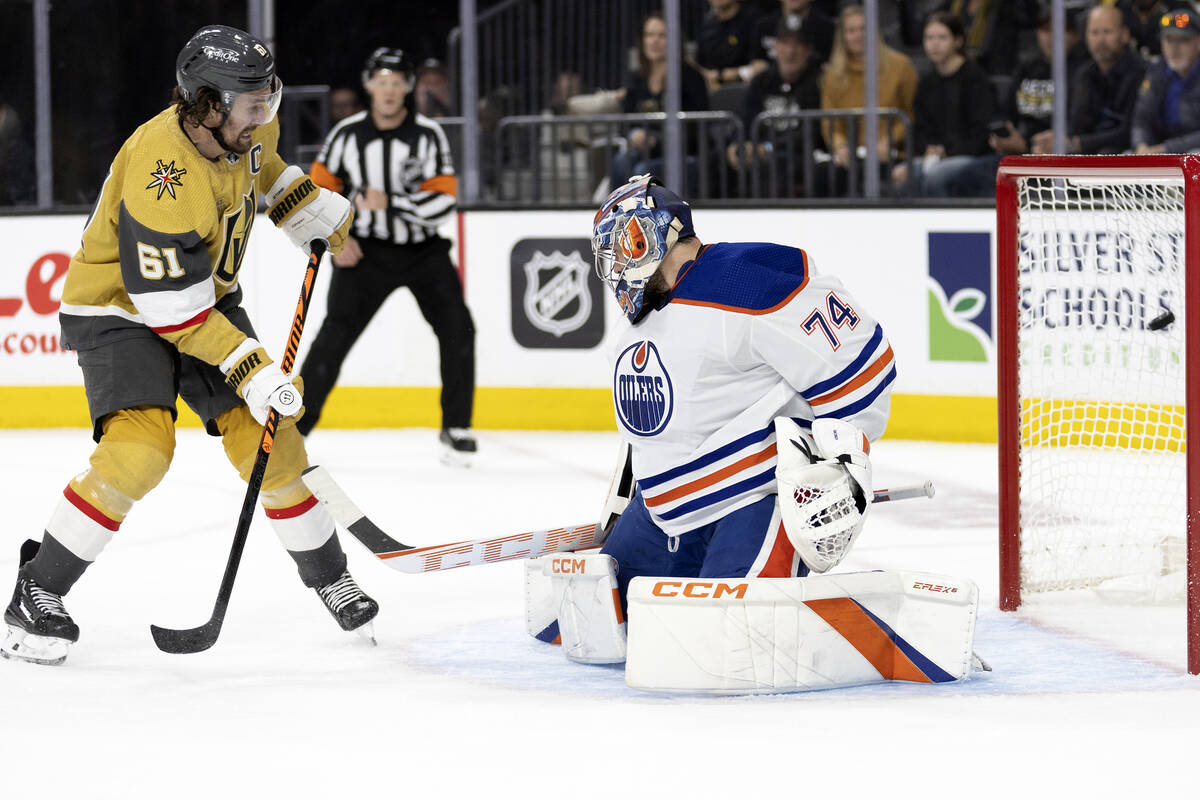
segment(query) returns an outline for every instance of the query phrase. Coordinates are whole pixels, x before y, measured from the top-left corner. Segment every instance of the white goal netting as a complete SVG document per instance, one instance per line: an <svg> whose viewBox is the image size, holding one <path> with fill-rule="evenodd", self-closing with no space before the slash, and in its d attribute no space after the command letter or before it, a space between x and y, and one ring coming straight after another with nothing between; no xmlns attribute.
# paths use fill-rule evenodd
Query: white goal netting
<svg viewBox="0 0 1200 800"><path fill-rule="evenodd" d="M1018 388L1020 408L1019 496L1021 592L1110 587L1144 592L1157 601L1174 599L1183 583L1186 500L1185 465L1184 179L1139 180L1030 177L1018 179Z"/></svg>

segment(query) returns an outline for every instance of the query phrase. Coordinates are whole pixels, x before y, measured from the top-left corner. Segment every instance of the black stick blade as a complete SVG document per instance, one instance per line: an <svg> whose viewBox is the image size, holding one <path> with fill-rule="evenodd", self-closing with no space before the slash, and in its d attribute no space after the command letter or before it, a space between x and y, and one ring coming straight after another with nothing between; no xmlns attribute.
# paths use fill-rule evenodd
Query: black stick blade
<svg viewBox="0 0 1200 800"><path fill-rule="evenodd" d="M157 647L163 652L175 654L190 654L204 651L212 647L217 640L221 627L221 621L214 619L202 626L193 629L177 630L164 628L154 625L150 626L153 639Z"/></svg>

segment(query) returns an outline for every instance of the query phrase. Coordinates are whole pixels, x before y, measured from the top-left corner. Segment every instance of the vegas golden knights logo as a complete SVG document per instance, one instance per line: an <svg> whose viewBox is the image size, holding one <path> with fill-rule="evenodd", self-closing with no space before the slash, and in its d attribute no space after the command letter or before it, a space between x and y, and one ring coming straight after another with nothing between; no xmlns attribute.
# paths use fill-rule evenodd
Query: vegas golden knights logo
<svg viewBox="0 0 1200 800"><path fill-rule="evenodd" d="M240 203L223 216L223 240L214 276L225 285L232 285L237 279L237 275L246 250L249 236L255 217L256 206L255 201L255 185L253 181Z"/></svg>

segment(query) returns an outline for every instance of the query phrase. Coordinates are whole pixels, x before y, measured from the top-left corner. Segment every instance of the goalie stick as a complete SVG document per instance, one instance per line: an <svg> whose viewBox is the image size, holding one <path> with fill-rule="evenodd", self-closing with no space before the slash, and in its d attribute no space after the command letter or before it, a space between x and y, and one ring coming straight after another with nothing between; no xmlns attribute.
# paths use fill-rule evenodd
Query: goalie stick
<svg viewBox="0 0 1200 800"><path fill-rule="evenodd" d="M309 490L326 505L335 522L350 533L378 558L390 567L402 572L413 574L519 559L528 559L555 552L571 552L601 546L608 534L593 523L519 533L506 536L476 539L426 547L414 547L394 539L369 519L351 500L323 467L314 464L302 473L302 478ZM873 492L872 503L878 503L921 497L934 497L934 487L930 480L921 485Z"/></svg>
<svg viewBox="0 0 1200 800"><path fill-rule="evenodd" d="M167 653L186 654L204 651L213 646L219 636L246 541L279 421L279 412L271 407L264 427L225 569L210 620L197 628L178 630L151 625L151 632L157 648ZM324 241L315 240L310 243L311 252L280 368L284 374L290 374L293 366L315 284L317 270L326 248Z"/></svg>

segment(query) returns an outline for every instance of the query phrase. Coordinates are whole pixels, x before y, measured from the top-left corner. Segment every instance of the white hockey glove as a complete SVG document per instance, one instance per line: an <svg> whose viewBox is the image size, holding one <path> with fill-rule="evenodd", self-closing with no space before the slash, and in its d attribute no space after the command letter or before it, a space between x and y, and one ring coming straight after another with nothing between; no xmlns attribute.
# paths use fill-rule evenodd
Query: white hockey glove
<svg viewBox="0 0 1200 800"><path fill-rule="evenodd" d="M871 466L866 451L866 438L855 425L841 420L821 419L814 421L811 442L791 418L780 417L775 420L778 453L777 478L781 514L787 537L812 572L823 573L837 565L849 551L862 529L872 496Z"/></svg>
<svg viewBox="0 0 1200 800"><path fill-rule="evenodd" d="M283 171L267 193L268 215L272 222L284 232L292 242L306 253L310 253L310 242L315 239L325 240L332 255L340 253L345 244L353 218L353 207L349 200L327 189L317 186L300 168L293 165Z"/></svg>
<svg viewBox="0 0 1200 800"><path fill-rule="evenodd" d="M248 337L218 366L225 375L225 383L245 400L253 417L261 426L266 423L269 408L275 408L282 418L287 418L294 423L303 412L302 389L296 385L273 363L257 340Z"/></svg>

